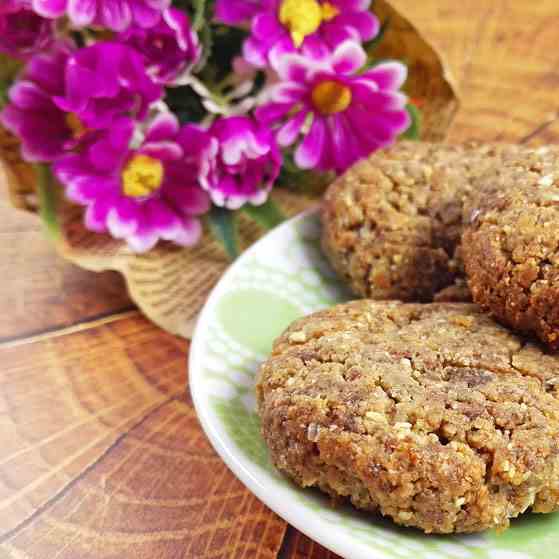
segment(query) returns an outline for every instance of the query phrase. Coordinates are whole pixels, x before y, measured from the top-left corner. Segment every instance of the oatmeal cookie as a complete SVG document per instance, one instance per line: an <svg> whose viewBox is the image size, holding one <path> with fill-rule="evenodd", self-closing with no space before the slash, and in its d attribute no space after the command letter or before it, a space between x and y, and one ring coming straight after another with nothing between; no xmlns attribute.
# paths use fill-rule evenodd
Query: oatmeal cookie
<svg viewBox="0 0 559 559"><path fill-rule="evenodd" d="M530 509L544 514L559 509L559 358L546 354L539 345L524 341L469 304L411 304L362 300L335 307L296 321L275 343L271 357L261 368L256 392L263 432L273 463L299 485L316 487L336 498L348 499L357 507L389 516L398 524L417 527L428 533L474 532L489 528L506 529L510 519Z"/></svg>
<svg viewBox="0 0 559 559"><path fill-rule="evenodd" d="M557 148L544 147L503 162L498 176L485 182L465 206L464 220L468 225L464 233L462 252L472 294L475 301L506 325L523 333L534 334L554 349L559 349L559 160Z"/></svg>
<svg viewBox="0 0 559 559"><path fill-rule="evenodd" d="M358 164L333 183L326 194L322 211L323 234L322 239L323 249L338 274L348 282L355 293L364 297L421 302L436 300L471 300L466 284L460 252L460 240L463 229L462 220L464 202L480 181L498 175L501 161L527 149L518 146L496 145L475 145L455 146L414 142L401 142L389 150L377 153Z"/></svg>

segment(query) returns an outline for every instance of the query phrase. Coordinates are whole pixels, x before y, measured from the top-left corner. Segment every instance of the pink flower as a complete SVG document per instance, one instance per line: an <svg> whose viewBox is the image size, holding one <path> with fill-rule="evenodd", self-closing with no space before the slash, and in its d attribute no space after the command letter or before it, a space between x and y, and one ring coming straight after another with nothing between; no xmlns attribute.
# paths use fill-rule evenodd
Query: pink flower
<svg viewBox="0 0 559 559"><path fill-rule="evenodd" d="M237 209L249 202L254 205L259 205L265 202L272 187L280 172L282 158L272 133L248 117L228 117L218 119L207 132L192 130L190 142L200 154L201 166L199 179L203 188L208 191L214 204L231 209Z"/></svg>
<svg viewBox="0 0 559 559"><path fill-rule="evenodd" d="M188 128L180 130L177 119L171 114L161 114L149 125L143 143L133 150L130 146L133 132L132 122L125 119L116 122L95 145L80 152L66 155L56 162L54 168L56 176L65 187L66 194L70 200L86 207L85 224L88 229L100 233L107 232L116 238L125 240L133 251L144 252L154 247L159 240L170 241L182 246L191 246L197 242L201 234L201 225L198 216L207 212L210 206L209 197L199 186L197 179L198 169L186 155L190 149L188 141Z"/></svg>
<svg viewBox="0 0 559 559"><path fill-rule="evenodd" d="M191 28L187 16L180 10L171 8L164 11L161 20L154 26L147 29L133 26L119 36L119 40L129 45L142 54L149 73L157 82L165 84L173 81L180 72L193 66L200 59L201 49L197 36Z"/></svg>
<svg viewBox="0 0 559 559"><path fill-rule="evenodd" d="M78 27L85 27L91 25L96 25L108 28L115 31L123 31L133 24L145 28L150 27L158 23L164 10L170 6L171 0L32 0L33 9L42 16L48 18L57 18L67 15L72 23Z"/></svg>
<svg viewBox="0 0 559 559"><path fill-rule="evenodd" d="M54 98L56 105L65 112L74 114L87 129L97 129L109 127L115 119L124 116L142 120L146 115L151 104L161 98L162 92L161 86L155 83L147 73L142 56L131 47L115 42L101 42L75 51L66 63L64 92Z"/></svg>
<svg viewBox="0 0 559 559"><path fill-rule="evenodd" d="M152 102L161 97L162 89L152 81L146 73L141 56L129 47L115 43L100 43L75 51L66 43L58 43L45 54L38 54L31 58L19 78L9 91L9 102L0 115L0 122L21 139L23 159L34 162L50 162L85 143L95 142L99 131L112 126L115 121L123 119L144 119Z"/></svg>
<svg viewBox="0 0 559 559"><path fill-rule="evenodd" d="M256 117L264 124L277 127L277 142L282 146L289 146L297 143L299 136L303 137L295 152L295 163L304 169L334 170L341 173L356 161L375 150L391 144L397 136L409 127L410 118L406 109L406 96L398 91L406 79L407 73L405 66L396 62L382 63L359 75L358 71L366 62L366 54L358 43L347 41L336 48L334 52L318 59L295 54L285 55L274 66L282 81L270 88L267 102L256 110Z"/></svg>
<svg viewBox="0 0 559 559"><path fill-rule="evenodd" d="M0 51L16 58L26 60L34 54L46 49L54 42L53 23L41 17L31 10L30 3L25 0L8 0L0 6Z"/></svg>
<svg viewBox="0 0 559 559"><path fill-rule="evenodd" d="M362 41L371 40L379 31L379 21L369 10L371 0L263 0L247 2L236 0L222 0L217 2L216 11L217 17L228 24L237 24L250 19L252 23L252 34L244 45L243 52L246 59L255 66L264 67L273 58L288 52L293 52L300 48L305 52L322 53L335 47L347 39Z"/></svg>
<svg viewBox="0 0 559 559"><path fill-rule="evenodd" d="M59 42L49 52L32 57L19 78L9 91L9 102L0 115L0 122L20 139L22 143L21 151L24 159L31 162L50 162L74 147L82 139L85 128L81 126L77 118L71 118L55 104L54 98L64 94L65 86L65 69L67 61L71 54L70 46Z"/></svg>

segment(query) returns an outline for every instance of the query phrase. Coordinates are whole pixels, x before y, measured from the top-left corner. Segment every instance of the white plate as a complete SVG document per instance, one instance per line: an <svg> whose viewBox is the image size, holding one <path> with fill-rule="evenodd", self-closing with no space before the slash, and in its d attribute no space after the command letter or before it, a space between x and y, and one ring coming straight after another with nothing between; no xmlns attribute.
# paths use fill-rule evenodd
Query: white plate
<svg viewBox="0 0 559 559"><path fill-rule="evenodd" d="M514 523L512 528L499 537L492 532L471 536L426 536L417 530L400 528L377 516L360 513L349 507L332 510L328 500L314 491L298 489L273 469L268 460L255 411L254 384L258 365L265 359L273 341L291 321L299 317L348 299L350 295L337 280L321 253L319 243L320 226L317 212L307 212L278 227L246 251L229 269L212 292L201 314L193 338L189 358L190 388L200 421L213 446L237 477L260 499L279 515L302 532L331 550L348 559L548 559L559 556L559 515L527 515Z"/></svg>

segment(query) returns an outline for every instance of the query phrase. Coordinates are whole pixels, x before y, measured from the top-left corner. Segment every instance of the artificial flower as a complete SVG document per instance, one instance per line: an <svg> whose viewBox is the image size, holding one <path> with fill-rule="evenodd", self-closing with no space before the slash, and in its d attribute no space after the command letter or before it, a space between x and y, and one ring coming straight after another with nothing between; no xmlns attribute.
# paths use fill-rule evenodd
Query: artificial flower
<svg viewBox="0 0 559 559"><path fill-rule="evenodd" d="M167 84L173 81L182 71L187 70L199 61L201 53L201 47L196 34L192 29L187 16L180 10L172 8L164 11L161 20L154 26L147 29L133 26L119 36L119 40L129 45L142 54L149 73L157 82Z"/></svg>
<svg viewBox="0 0 559 559"><path fill-rule="evenodd" d="M125 240L133 251L144 252L154 247L159 240L171 241L182 246L191 246L197 242L201 234L201 225L198 216L208 211L210 204L208 195L200 187L197 181L198 168L185 155L190 149L187 135L179 127L177 119L171 113L161 113L147 128L144 139L138 147L132 149L133 128L129 119L117 120L105 134L104 138L89 149L66 155L58 160L54 166L55 174L65 189L67 197L74 202L86 207L84 221L87 228L98 233L108 232L116 238Z"/></svg>
<svg viewBox="0 0 559 559"><path fill-rule="evenodd" d="M9 91L9 102L0 115L0 122L20 139L23 159L32 162L50 162L74 147L85 131L78 120L60 109L54 102L54 98L63 94L65 87L65 67L71 52L69 45L64 43L58 43L45 54L38 54L31 58L20 77Z"/></svg>
<svg viewBox="0 0 559 559"><path fill-rule="evenodd" d="M278 143L282 146L290 146L297 143L299 138L303 137L295 152L295 162L300 168L342 172L358 160L375 150L389 145L410 126L410 118L406 108L407 97L399 91L407 76L406 67L397 62L385 62L361 73L357 72L366 64L366 54L359 44L350 40L338 46L334 52L319 59L296 54L287 55L278 60L275 68L282 81L271 87L267 94L268 99L256 112L256 116L263 124L276 127Z"/></svg>
<svg viewBox="0 0 559 559"><path fill-rule="evenodd" d="M91 25L101 26L116 31L123 31L133 24L145 28L153 26L159 22L162 12L170 6L171 0L32 0L32 4L35 11L42 16L48 18L57 18L67 15L71 22L77 27L85 27Z"/></svg>
<svg viewBox="0 0 559 559"><path fill-rule="evenodd" d="M0 52L7 54L15 58L26 60L34 54L46 50L54 40L53 27L53 22L38 15L31 9L29 0L8 0L0 6Z"/></svg>
<svg viewBox="0 0 559 559"><path fill-rule="evenodd" d="M251 118L235 116L217 119L210 128L205 136L200 137L200 132L189 142L200 147L201 167L199 180L203 188L208 191L214 204L231 209L237 209L248 202L254 205L259 205L265 202L273 185L279 174L282 160L277 144L270 130L261 126Z"/></svg>
<svg viewBox="0 0 559 559"><path fill-rule="evenodd" d="M125 116L140 120L145 117L151 104L162 97L162 87L155 83L147 73L142 56L131 47L115 42L100 42L74 52L66 64L64 93L55 97L55 102L60 109L75 116L87 129L99 129L111 126L115 119Z"/></svg>
<svg viewBox="0 0 559 559"><path fill-rule="evenodd" d="M251 9L252 25L252 34L244 43L243 54L250 63L258 67L265 67L272 59L289 52L293 52L300 48L305 52L324 54L346 40L366 41L372 39L379 31L379 21L369 10L371 0L261 0L259 10L255 13ZM230 21L234 8L230 6L228 13Z"/></svg>

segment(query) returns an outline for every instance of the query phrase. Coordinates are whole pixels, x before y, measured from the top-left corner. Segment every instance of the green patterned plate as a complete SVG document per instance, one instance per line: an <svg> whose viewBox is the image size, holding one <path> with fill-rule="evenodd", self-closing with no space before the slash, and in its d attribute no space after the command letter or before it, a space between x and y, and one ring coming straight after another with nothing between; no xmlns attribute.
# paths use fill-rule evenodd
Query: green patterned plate
<svg viewBox="0 0 559 559"><path fill-rule="evenodd" d="M491 532L473 536L426 536L416 530L399 528L383 518L360 513L350 508L332 509L325 498L316 492L297 488L279 474L269 463L265 446L259 432L259 421L255 411L254 385L257 368L269 352L273 341L291 321L299 317L348 299L349 295L335 277L321 253L319 243L320 224L317 213L311 212L299 216L277 228L245 252L225 274L210 296L197 324L190 352L190 385L197 412L204 429L215 448L231 469L247 487L274 511L301 531L331 550L349 559L542 559L559 558L559 515L528 515L514 522L512 528L499 537Z"/></svg>

